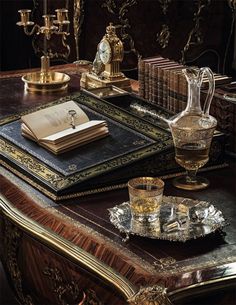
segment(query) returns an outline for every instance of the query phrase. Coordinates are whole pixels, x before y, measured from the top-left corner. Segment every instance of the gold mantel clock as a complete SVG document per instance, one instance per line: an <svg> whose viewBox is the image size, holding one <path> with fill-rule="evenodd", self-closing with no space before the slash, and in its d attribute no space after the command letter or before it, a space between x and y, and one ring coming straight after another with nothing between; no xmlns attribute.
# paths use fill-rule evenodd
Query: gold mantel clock
<svg viewBox="0 0 236 305"><path fill-rule="evenodd" d="M93 66L91 71L83 73L81 79L81 87L88 89L93 88L105 87L109 86L114 85L128 91L132 90L131 89L130 81L120 70L120 63L122 62L124 54L124 50L122 41L117 37L116 32L115 26L111 23L106 27L106 33L102 39L99 43L97 47L97 51L96 56L93 62Z"/></svg>

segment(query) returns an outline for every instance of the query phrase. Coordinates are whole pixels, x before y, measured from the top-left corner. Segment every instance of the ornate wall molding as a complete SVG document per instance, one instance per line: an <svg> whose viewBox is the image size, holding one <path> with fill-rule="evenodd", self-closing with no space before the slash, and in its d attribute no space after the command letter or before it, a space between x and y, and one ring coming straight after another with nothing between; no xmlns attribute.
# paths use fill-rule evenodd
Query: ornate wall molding
<svg viewBox="0 0 236 305"><path fill-rule="evenodd" d="M169 4L173 1L171 0L158 0L160 4L165 21L161 26L161 30L160 32L156 34L156 41L158 42L162 49L166 48L169 44L170 36L171 35L169 27L167 23L167 14L169 6Z"/></svg>
<svg viewBox="0 0 236 305"><path fill-rule="evenodd" d="M168 25L164 24L163 23L161 32L157 34L157 41L158 41L160 45L163 49L167 47L169 43L170 35L170 31Z"/></svg>
<svg viewBox="0 0 236 305"><path fill-rule="evenodd" d="M168 10L169 4L170 4L172 0L158 0L160 3L162 10L162 11L165 16Z"/></svg>
<svg viewBox="0 0 236 305"><path fill-rule="evenodd" d="M135 54L138 60L139 56L140 56L137 50L136 51L134 40L129 32L129 30L131 27L130 22L127 16L127 12L128 13L130 8L137 4L138 0L124 0L120 1L116 0L104 0L101 6L103 8L107 9L109 13L113 14L119 21L117 28L120 28L120 37L123 43L124 47L124 53L127 55L131 53Z"/></svg>
<svg viewBox="0 0 236 305"><path fill-rule="evenodd" d="M184 65L186 62L186 54L189 50L191 48L194 46L200 45L202 44L204 39L203 34L201 29L202 13L205 8L211 4L211 0L198 0L197 5L197 9L193 17L194 25L193 29L189 33L187 41L182 51L181 52L182 56L181 61Z"/></svg>

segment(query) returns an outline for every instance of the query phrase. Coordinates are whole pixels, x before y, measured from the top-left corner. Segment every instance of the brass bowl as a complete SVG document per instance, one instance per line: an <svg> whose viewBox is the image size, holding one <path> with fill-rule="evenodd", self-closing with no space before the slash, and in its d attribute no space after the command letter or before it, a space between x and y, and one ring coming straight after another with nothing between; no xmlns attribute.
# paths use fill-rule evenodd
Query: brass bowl
<svg viewBox="0 0 236 305"><path fill-rule="evenodd" d="M67 89L70 78L68 75L63 73L50 71L51 72L36 72L27 74L22 77L23 82L24 81L26 89L33 92L48 92L59 91Z"/></svg>

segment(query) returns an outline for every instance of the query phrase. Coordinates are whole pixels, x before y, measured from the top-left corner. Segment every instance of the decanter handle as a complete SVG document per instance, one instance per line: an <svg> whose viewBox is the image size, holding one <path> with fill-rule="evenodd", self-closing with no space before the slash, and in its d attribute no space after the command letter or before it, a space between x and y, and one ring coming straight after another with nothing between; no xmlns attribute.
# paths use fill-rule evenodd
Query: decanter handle
<svg viewBox="0 0 236 305"><path fill-rule="evenodd" d="M209 112L212 99L214 94L215 88L215 82L213 73L210 68L206 67L202 67L204 68L200 68L200 73L203 77L203 74L206 74L209 81L209 86L207 95L203 108L203 112L205 115L209 115Z"/></svg>

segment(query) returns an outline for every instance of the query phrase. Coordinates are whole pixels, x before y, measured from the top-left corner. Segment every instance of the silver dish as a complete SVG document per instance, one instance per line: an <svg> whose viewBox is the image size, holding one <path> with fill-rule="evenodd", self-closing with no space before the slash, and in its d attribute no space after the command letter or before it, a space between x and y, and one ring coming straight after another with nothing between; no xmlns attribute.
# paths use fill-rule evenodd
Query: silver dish
<svg viewBox="0 0 236 305"><path fill-rule="evenodd" d="M129 202L125 202L112 208L108 209L111 223L121 232L125 234L124 242L128 240L130 235L136 235L149 238L156 239L185 242L185 241L202 237L221 229L226 225L226 222L221 211L208 202L204 201L194 200L188 198L167 196L163 196L163 200L160 212L160 217L156 220L151 222L145 221L140 222L132 218ZM188 206L188 213L184 216L180 207L184 205ZM183 220L183 216L186 220L183 226L179 224L179 220ZM171 218L167 211L172 208ZM177 211L173 217L173 210Z"/></svg>

